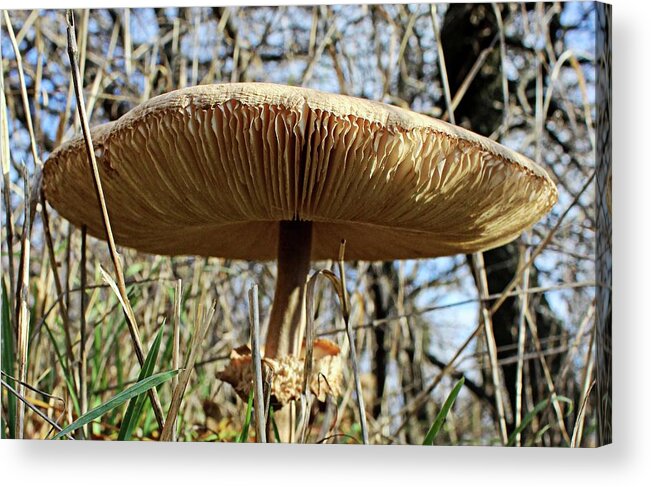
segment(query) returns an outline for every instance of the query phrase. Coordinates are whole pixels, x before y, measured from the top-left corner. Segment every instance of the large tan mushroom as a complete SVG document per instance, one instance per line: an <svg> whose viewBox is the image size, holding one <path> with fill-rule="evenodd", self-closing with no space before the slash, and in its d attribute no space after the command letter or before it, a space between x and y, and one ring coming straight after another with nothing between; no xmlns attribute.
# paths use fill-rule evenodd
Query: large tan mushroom
<svg viewBox="0 0 651 487"><path fill-rule="evenodd" d="M150 253L170 255L184 254L252 260L277 260L277 281L265 345L266 359L299 356L305 319L305 287L311 260L337 259L340 240L346 239L346 258L372 261L443 256L489 249L511 241L550 210L557 198L557 189L545 171L530 160L494 142L463 129L417 113L371 101L295 87L258 83L202 85L160 95L137 107L117 121L93 129L92 134L116 243ZM48 201L62 215L101 239L104 235L82 138L73 139L53 152L45 166L44 189Z"/></svg>

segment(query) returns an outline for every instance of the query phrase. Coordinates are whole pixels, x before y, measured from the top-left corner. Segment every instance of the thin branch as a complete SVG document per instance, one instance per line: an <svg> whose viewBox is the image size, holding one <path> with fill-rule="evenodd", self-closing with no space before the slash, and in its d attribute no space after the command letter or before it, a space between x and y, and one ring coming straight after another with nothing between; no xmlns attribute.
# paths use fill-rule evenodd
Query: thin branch
<svg viewBox="0 0 651 487"><path fill-rule="evenodd" d="M263 386L262 369L262 361L260 349L261 345L259 316L258 289L257 285L253 285L249 290L248 294L249 298L249 315L251 331L251 344L252 363L254 382L254 402L255 418L256 440L259 443L267 443Z"/></svg>
<svg viewBox="0 0 651 487"><path fill-rule="evenodd" d="M21 404L25 405L34 412L41 418L49 424L58 431L62 431L63 428L43 413L40 410L30 403L30 401L23 395L10 386L8 383L1 379L0 378L0 382L4 388L5 388L21 401ZM66 437L71 440L75 440L67 433Z"/></svg>
<svg viewBox="0 0 651 487"><path fill-rule="evenodd" d="M67 10L66 15L67 23L68 55L72 69L72 75L78 110L90 168L97 198L101 211L104 230L116 276L117 287L123 303L126 319L138 361L142 368L145 358L145 354L140 337L136 320L128 297L121 263L114 240L106 203L104 195L87 117L81 84L79 68L77 61L78 52L75 34L74 17L72 10ZM148 392L157 421L162 431L164 425L164 416L156 388L152 388Z"/></svg>

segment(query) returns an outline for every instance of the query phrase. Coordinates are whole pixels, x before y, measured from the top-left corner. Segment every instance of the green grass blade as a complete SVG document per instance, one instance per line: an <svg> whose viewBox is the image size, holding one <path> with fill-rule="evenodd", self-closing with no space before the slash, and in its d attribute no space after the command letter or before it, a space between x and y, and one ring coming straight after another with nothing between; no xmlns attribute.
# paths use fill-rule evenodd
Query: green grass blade
<svg viewBox="0 0 651 487"><path fill-rule="evenodd" d="M249 434L249 430L251 422L252 417L253 399L253 391L252 389L249 395L246 413L245 420L241 433L237 441L239 443L243 443L247 441Z"/></svg>
<svg viewBox="0 0 651 487"><path fill-rule="evenodd" d="M269 420L272 426L274 437L276 443L281 443L279 431L276 422L275 422L273 406L269 405Z"/></svg>
<svg viewBox="0 0 651 487"><path fill-rule="evenodd" d="M15 359L11 321L10 304L8 301L8 295L5 280L2 278L2 330L1 334L2 346L2 360L1 367L4 372L13 378L14 374L14 363ZM8 432L9 438L15 438L16 398L13 394L7 393L7 415L2 415L3 424L2 427L2 437L5 438L5 432L4 421L7 421ZM15 387L14 381L7 377L6 380L10 387Z"/></svg>
<svg viewBox="0 0 651 487"><path fill-rule="evenodd" d="M118 436L118 441L123 441L128 440L131 436L133 431L137 425L147 398L147 394L142 394L130 400L122 422ZM164 329L164 326L161 326L154 340L140 372L137 381L139 382L153 374L159 352Z"/></svg>
<svg viewBox="0 0 651 487"><path fill-rule="evenodd" d="M507 446L512 446L515 444L516 436L524 430L540 412L547 408L549 403L549 399L544 399L535 405L534 408L525 415L520 424L511 434L508 439ZM574 403L568 398L564 396L555 396L558 401L569 403L571 406Z"/></svg>
<svg viewBox="0 0 651 487"><path fill-rule="evenodd" d="M104 414L123 404L130 399L144 393L153 388L169 380L179 373L180 369L158 373L136 383L118 394L106 402L85 414L57 434L53 439L58 439L67 434L83 426L100 417Z"/></svg>
<svg viewBox="0 0 651 487"><path fill-rule="evenodd" d="M464 383L464 378L462 377L455 385L444 403L442 408L437 415L434 422L428 432L423 443L425 445L432 445L434 440L444 423L448 413L455 401Z"/></svg>
<svg viewBox="0 0 651 487"><path fill-rule="evenodd" d="M43 322L43 327L46 331L51 341L53 348L61 366L65 382L73 404L74 409L79 415L80 411L80 408L73 377L68 366L67 359L62 355L55 338L47 323Z"/></svg>

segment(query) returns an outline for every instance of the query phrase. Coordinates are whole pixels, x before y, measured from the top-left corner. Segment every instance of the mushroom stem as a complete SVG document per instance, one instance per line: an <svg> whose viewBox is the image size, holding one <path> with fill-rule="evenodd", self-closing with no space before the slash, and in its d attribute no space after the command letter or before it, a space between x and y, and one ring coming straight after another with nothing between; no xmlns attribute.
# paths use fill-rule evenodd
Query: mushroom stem
<svg viewBox="0 0 651 487"><path fill-rule="evenodd" d="M305 297L307 278L309 270L312 240L312 223L307 221L280 221L279 227L276 289L270 315L270 319L265 348L265 356L271 358L289 355L297 355L300 351L300 347L306 319Z"/></svg>

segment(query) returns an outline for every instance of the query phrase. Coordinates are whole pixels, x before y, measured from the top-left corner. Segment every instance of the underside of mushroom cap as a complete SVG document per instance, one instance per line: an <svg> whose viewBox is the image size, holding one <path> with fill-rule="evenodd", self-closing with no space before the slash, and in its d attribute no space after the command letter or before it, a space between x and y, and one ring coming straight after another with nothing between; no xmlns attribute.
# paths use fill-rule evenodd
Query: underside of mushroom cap
<svg viewBox="0 0 651 487"><path fill-rule="evenodd" d="M155 97L113 122L91 130L115 240L119 244L147 252L166 255L199 255L251 260L275 259L279 220L313 221L312 260L337 258L340 240L347 239L347 259L384 260L441 256L493 248L514 239L551 209L557 198L557 189L545 171L528 159L492 141L450 124L393 106L301 88L261 83L241 83L197 86ZM61 215L99 237L105 236L81 136L54 150L45 166L44 189L48 201Z"/></svg>

